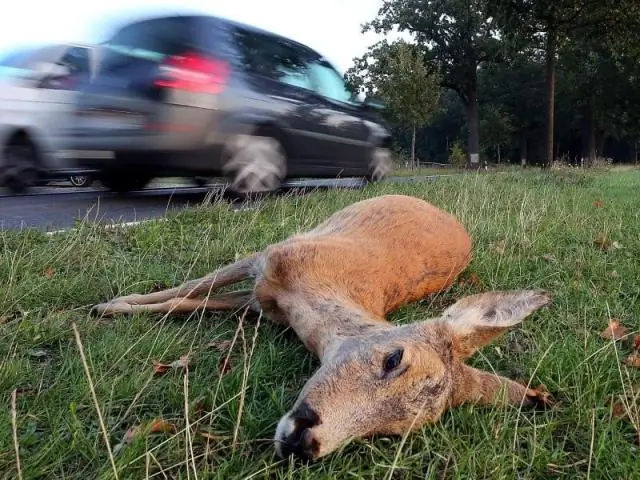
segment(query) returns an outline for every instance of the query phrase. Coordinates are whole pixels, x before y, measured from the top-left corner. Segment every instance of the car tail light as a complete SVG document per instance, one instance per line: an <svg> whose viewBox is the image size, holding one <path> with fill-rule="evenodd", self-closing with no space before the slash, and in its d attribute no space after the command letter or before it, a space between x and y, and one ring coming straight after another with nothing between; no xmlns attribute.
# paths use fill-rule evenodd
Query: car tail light
<svg viewBox="0 0 640 480"><path fill-rule="evenodd" d="M227 62L221 60L209 58L193 53L188 53L183 55L171 56L160 66L160 71L162 78L156 80L154 84L159 87L195 92L206 93L219 93L223 91L226 85L229 74L229 66Z"/></svg>

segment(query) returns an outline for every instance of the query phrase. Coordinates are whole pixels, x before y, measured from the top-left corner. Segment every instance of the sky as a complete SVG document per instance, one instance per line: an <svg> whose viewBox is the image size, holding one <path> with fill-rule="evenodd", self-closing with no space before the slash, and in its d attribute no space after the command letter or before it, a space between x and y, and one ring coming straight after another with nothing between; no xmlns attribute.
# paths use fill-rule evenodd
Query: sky
<svg viewBox="0 0 640 480"><path fill-rule="evenodd" d="M95 42L105 37L116 22L150 12L167 12L192 11L217 15L246 23L287 36L317 50L343 72L351 66L353 58L365 52L368 46L376 42L380 37L372 33L361 34L361 24L374 18L383 0L186 0L178 1L158 0L114 0L100 1L58 0L51 2L40 0L18 0L3 8L3 13L0 17L0 53L17 46L54 42Z"/></svg>

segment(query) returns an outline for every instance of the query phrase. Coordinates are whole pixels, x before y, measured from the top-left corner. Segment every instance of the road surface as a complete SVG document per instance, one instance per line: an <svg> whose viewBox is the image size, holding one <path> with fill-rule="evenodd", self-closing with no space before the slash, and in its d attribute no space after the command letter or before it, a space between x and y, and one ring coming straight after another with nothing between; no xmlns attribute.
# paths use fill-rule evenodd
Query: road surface
<svg viewBox="0 0 640 480"><path fill-rule="evenodd" d="M120 223L142 221L153 218L162 217L168 212L200 204L205 200L208 194L221 192L224 184L212 184L205 187L165 187L148 189L125 196L121 196L103 190L68 187L64 188L40 188L31 193L23 195L11 195L0 193L0 229L9 230L18 230L28 228L50 231L65 229L73 226L78 219L93 222ZM316 188L361 188L364 184L362 179L352 179L295 181L286 184L287 189L300 189L309 191ZM428 180L435 177L392 177L389 181Z"/></svg>

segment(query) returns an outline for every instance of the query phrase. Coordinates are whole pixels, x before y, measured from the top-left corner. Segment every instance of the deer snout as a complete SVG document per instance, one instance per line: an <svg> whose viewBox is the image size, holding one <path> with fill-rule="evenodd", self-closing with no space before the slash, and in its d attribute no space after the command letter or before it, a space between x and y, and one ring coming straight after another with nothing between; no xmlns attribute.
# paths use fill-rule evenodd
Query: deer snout
<svg viewBox="0 0 640 480"><path fill-rule="evenodd" d="M293 455L304 460L312 460L317 456L320 447L319 443L314 437L311 429L321 423L318 415L306 402L302 402L299 406L281 418L276 429L275 441L276 451L277 455L281 458L286 458Z"/></svg>

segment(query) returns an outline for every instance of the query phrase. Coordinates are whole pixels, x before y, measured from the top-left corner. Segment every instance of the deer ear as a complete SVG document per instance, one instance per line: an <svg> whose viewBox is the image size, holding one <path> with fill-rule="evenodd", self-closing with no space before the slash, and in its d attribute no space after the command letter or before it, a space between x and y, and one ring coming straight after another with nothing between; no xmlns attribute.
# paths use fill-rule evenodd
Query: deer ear
<svg viewBox="0 0 640 480"><path fill-rule="evenodd" d="M438 321L446 325L453 332L453 345L458 354L465 358L469 357L481 348L489 343L509 328L519 323L532 313L551 301L550 295L541 290L522 290L518 291L498 291L474 295L463 298L445 310Z"/></svg>

